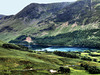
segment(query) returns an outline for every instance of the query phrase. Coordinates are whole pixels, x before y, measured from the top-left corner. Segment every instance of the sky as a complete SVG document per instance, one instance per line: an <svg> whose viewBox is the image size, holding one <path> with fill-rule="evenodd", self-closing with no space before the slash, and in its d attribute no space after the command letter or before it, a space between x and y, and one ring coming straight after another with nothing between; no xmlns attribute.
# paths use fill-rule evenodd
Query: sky
<svg viewBox="0 0 100 75"><path fill-rule="evenodd" d="M73 2L77 0L1 0L0 3L0 14L7 15L14 15L18 13L20 11L25 7L31 3L49 3L62 2Z"/></svg>

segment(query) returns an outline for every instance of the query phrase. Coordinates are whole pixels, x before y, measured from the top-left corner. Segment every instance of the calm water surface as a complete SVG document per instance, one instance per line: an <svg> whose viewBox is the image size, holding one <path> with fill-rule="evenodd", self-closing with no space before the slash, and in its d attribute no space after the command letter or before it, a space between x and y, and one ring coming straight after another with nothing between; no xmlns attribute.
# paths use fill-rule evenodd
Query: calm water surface
<svg viewBox="0 0 100 75"><path fill-rule="evenodd" d="M57 47L53 46L55 47L50 47L46 48L36 49L36 51L45 51L43 50L52 51L62 51L66 52L71 51L82 51L83 52L85 50L96 50L98 49L87 48L83 48L71 47L61 47L57 46L59 47L55 46Z"/></svg>

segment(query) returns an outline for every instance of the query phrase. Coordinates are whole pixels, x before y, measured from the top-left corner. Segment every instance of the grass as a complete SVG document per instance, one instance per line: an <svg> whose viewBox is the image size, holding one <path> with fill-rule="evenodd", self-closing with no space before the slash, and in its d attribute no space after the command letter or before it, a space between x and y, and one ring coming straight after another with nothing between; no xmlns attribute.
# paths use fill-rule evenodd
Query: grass
<svg viewBox="0 0 100 75"><path fill-rule="evenodd" d="M80 65L80 63L87 63L91 65L98 66L100 66L100 63L92 61L87 61L79 59L76 59L64 57L58 56L52 53L39 52L35 51L37 52L35 54L33 50L33 52L23 51L13 49L9 49L3 48L1 47L3 43L4 42L0 41L0 46L1 44L0 49L0 75L6 74L10 75L8 74L13 75L35 75L33 74L38 75L51 75L49 71L47 70L54 69L58 70L60 66L73 65ZM72 70L71 71L70 75L92 75L90 74L86 71L80 67L68 67ZM16 71L16 70L31 69L29 68L37 69L41 69L43 70L31 71ZM84 56L86 54L88 55L88 53L82 53L81 55ZM65 74L54 74L57 75L67 75ZM96 75L98 74L93 74Z"/></svg>
<svg viewBox="0 0 100 75"><path fill-rule="evenodd" d="M56 36L57 35L66 33L71 32L78 30L87 30L88 29L89 30L94 29L98 29L99 24L98 23L94 23L86 25L82 27L83 26L79 25L77 27L73 27L72 29L72 25L64 26L62 26L63 22L60 23L60 22L55 26L58 26L53 28L55 29L51 30L44 30L48 28L52 25L51 24L47 24L38 26L37 23L38 21L35 22L34 20L34 23L31 25L29 25L25 24L21 21L17 19L15 21L11 20L12 21L6 21L8 22L4 24L1 26L5 26L8 25L13 28L13 30L9 32L9 31L6 30L2 32L0 32L0 40L2 40L6 42L8 42L16 38L21 35L30 35L36 37L36 36L39 37L52 36ZM43 30L45 31L41 31L39 30ZM47 34L42 33L44 32ZM96 38L99 39L99 38L100 37Z"/></svg>

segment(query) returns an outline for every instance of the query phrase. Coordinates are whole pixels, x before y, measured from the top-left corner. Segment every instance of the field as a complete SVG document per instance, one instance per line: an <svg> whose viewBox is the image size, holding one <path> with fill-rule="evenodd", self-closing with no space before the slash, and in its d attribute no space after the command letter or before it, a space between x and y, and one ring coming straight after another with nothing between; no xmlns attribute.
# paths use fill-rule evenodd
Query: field
<svg viewBox="0 0 100 75"><path fill-rule="evenodd" d="M72 58L59 56L54 54L55 53L50 52L46 52L30 51L32 50L28 51L24 51L13 49L7 48L3 48L2 46L3 42L0 41L0 75L6 75L4 74L11 75L50 75L52 74L48 71L52 69L57 70L62 66L65 67L67 66L71 70L70 75L92 75L82 67L78 66L71 66L74 65L80 65L82 63L88 63L89 65L96 66L100 66L99 59L100 60L100 56L96 56L95 58L97 58L98 60L97 62L92 61L82 60L79 58ZM95 57L89 55L89 53L84 52L80 54L82 55L80 56L88 56L92 58L93 60L94 58ZM56 73L58 74L54 74L57 75L66 75L66 73ZM100 54L100 53L94 52L91 54ZM92 74L95 75L100 75L100 74ZM32 70L29 69L34 69Z"/></svg>

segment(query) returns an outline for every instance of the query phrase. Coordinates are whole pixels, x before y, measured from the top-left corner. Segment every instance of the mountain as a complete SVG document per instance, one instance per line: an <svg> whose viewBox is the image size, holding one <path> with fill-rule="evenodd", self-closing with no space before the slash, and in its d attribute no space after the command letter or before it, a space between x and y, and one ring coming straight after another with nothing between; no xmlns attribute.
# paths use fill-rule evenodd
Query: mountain
<svg viewBox="0 0 100 75"><path fill-rule="evenodd" d="M63 2L62 3L58 3L46 4L41 4L33 3L27 6L17 14L16 13L15 18L19 18L28 19L36 19L45 18L51 15L52 13L52 15L59 11L70 4L71 3L65 2L67 3Z"/></svg>
<svg viewBox="0 0 100 75"><path fill-rule="evenodd" d="M100 8L99 10L100 4L99 6L100 0L80 0L64 8L64 10L63 10L59 13L57 13L55 17L51 18L51 20L53 20L55 22L66 22L67 21L71 24L75 23L75 22L79 25L85 25L90 23L99 22L100 21L99 17L100 19L100 14L99 16L100 10L99 12Z"/></svg>
<svg viewBox="0 0 100 75"><path fill-rule="evenodd" d="M45 4L41 4L33 3L24 8L24 9L17 14L13 16L6 18L4 16L4 18L0 20L0 36L1 34L0 39L4 41L10 41L11 43L22 42L27 36L31 36L36 44L49 45L56 45L82 47L99 47L100 43L98 40L99 40L100 34L99 36L100 28L100 0L78 0L78 1L71 3L61 3Z"/></svg>
<svg viewBox="0 0 100 75"><path fill-rule="evenodd" d="M11 40L11 39L16 37L20 35L28 33L29 34L33 34L37 33L37 31L41 30L39 27L39 23L37 26L37 23L41 22L41 21L46 19L48 17L52 15L52 16L65 7L71 4L72 3L67 2L63 2L61 3L45 4L41 4L33 3L27 6L17 14L16 15L6 16L2 19L0 21L0 35L1 33L2 37L0 37L1 40L7 41ZM46 26L41 29L43 29L47 28L47 24Z"/></svg>

